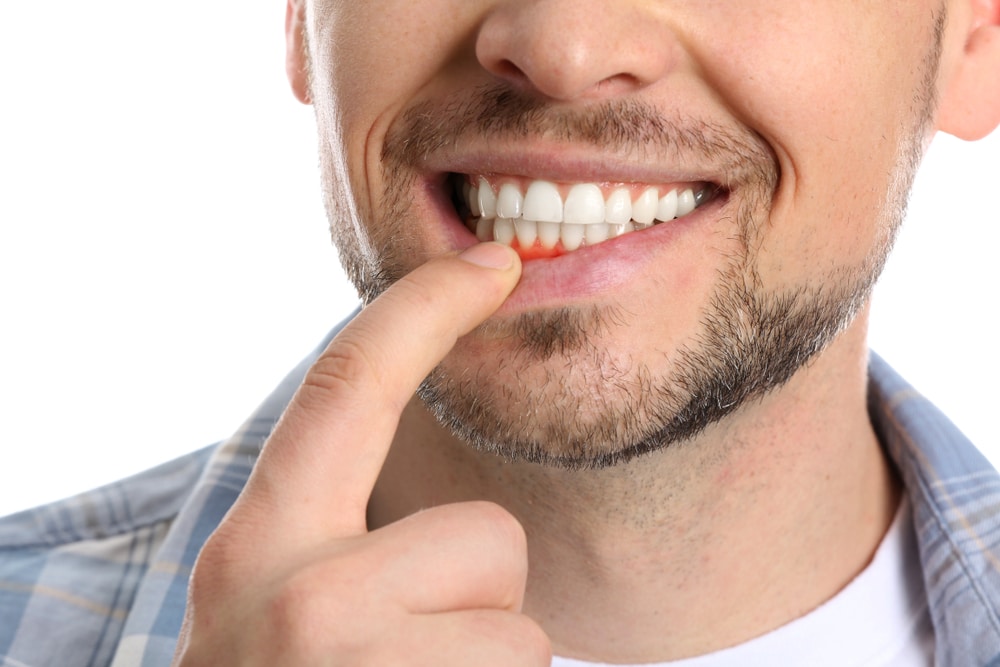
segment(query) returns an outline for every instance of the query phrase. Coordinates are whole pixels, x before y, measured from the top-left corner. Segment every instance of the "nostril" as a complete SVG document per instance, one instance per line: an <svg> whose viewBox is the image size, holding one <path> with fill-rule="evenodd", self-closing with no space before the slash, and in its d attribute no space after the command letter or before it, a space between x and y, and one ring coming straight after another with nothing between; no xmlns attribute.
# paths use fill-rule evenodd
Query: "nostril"
<svg viewBox="0 0 1000 667"><path fill-rule="evenodd" d="M684 50L665 14L657 9L657 3L624 2L618 3L605 0L535 0L528 2L488 3L493 9L485 15L475 37L475 52L478 62L487 72L527 93L558 102L591 101L629 95L668 77Z"/></svg>
<svg viewBox="0 0 1000 667"><path fill-rule="evenodd" d="M504 59L497 62L494 68L494 74L509 81L519 84L523 84L527 81L527 77L523 71L513 62L507 59Z"/></svg>
<svg viewBox="0 0 1000 667"><path fill-rule="evenodd" d="M625 73L620 73L606 78L597 83L594 90L599 94L615 94L641 88L643 84L639 78L631 74Z"/></svg>

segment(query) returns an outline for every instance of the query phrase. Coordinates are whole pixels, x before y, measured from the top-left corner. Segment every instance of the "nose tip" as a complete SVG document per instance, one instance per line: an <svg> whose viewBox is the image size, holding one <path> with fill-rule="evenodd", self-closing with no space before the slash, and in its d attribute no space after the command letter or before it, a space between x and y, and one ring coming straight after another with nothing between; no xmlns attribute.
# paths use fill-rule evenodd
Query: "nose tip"
<svg viewBox="0 0 1000 667"><path fill-rule="evenodd" d="M669 29L631 3L581 0L541 0L529 3L510 3L491 13L484 22L477 37L476 53L480 63L487 71L519 88L559 101L600 99L629 93L651 84L665 76L672 68L676 43Z"/></svg>

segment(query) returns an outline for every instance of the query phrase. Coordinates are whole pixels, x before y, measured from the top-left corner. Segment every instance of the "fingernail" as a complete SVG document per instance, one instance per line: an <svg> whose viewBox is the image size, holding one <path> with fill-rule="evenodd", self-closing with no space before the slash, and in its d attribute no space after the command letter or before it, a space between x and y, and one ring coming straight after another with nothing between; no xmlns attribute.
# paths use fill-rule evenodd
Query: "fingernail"
<svg viewBox="0 0 1000 667"><path fill-rule="evenodd" d="M488 268L503 270L510 268L513 264L514 252L510 247L496 242L485 242L469 247L457 256L461 259L475 265Z"/></svg>

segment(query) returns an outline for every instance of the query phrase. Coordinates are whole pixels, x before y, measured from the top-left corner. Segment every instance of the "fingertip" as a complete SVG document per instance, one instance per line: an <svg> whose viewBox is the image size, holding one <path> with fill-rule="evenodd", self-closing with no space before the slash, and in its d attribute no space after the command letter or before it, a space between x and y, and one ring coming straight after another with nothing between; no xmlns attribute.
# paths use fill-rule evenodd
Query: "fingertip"
<svg viewBox="0 0 1000 667"><path fill-rule="evenodd" d="M472 246L459 253L458 258L464 261L477 266L504 271L514 268L520 261L516 253L511 247L495 242L484 242Z"/></svg>

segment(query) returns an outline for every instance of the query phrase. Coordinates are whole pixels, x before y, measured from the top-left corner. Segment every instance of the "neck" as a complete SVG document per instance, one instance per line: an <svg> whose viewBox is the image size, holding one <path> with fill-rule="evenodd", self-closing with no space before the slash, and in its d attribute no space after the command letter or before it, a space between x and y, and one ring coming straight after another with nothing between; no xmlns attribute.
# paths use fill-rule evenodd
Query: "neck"
<svg viewBox="0 0 1000 667"><path fill-rule="evenodd" d="M557 654L584 659L632 663L668 660L698 655L746 641L801 616L833 596L866 566L892 520L899 497L898 485L867 420L864 326L863 316L827 350L786 384L691 440L615 467L598 470L565 470L505 461L473 450L444 433L418 400L408 407L369 506L373 528L425 507L474 499L492 500L504 506L522 522L528 535L530 570L524 610L547 630Z"/></svg>

